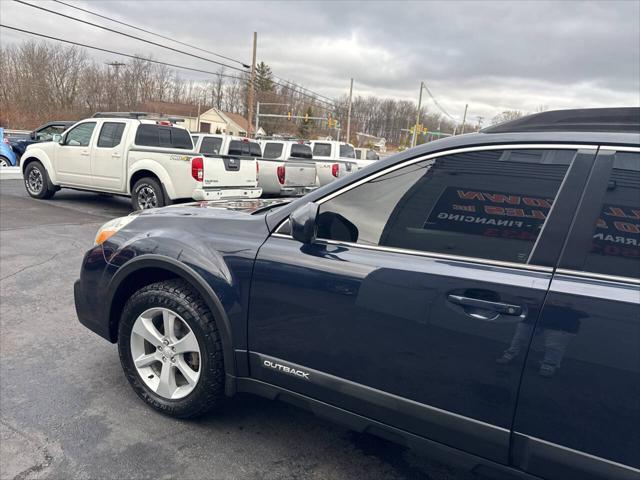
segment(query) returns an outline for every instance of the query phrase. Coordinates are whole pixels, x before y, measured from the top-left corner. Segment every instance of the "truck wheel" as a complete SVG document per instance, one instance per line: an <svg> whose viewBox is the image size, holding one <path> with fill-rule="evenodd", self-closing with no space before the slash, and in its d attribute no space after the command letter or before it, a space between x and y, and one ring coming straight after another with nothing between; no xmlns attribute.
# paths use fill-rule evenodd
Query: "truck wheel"
<svg viewBox="0 0 640 480"><path fill-rule="evenodd" d="M150 177L145 177L135 182L132 192L132 205L134 210L137 210L162 207L166 204L165 199L161 185L156 179Z"/></svg>
<svg viewBox="0 0 640 480"><path fill-rule="evenodd" d="M184 418L201 415L220 404L224 397L225 376L222 346L215 319L203 300L184 280L168 280L146 286L132 295L127 302L121 317L118 342L121 363L126 376L138 396L156 410L175 417Z"/></svg>
<svg viewBox="0 0 640 480"><path fill-rule="evenodd" d="M39 199L48 199L52 198L56 190L51 184L45 168L39 161L33 161L27 165L24 174L24 180L27 192L31 197Z"/></svg>

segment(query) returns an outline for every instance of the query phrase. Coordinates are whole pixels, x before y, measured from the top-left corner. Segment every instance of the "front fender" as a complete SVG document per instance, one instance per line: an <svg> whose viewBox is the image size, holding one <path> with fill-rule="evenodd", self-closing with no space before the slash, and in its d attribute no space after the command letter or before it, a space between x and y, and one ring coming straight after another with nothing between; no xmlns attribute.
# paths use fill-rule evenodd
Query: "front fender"
<svg viewBox="0 0 640 480"><path fill-rule="evenodd" d="M167 170L159 162L149 159L140 159L142 160L137 160L129 166L127 179L131 179L136 172L143 171L149 171L159 178L170 199L173 199L177 198L175 187ZM130 180L127 181L127 193L131 195L131 190L132 186Z"/></svg>
<svg viewBox="0 0 640 480"><path fill-rule="evenodd" d="M227 389L233 388L236 371L233 335L230 321L224 306L209 282L205 280L201 274L188 265L175 259L162 255L148 254L139 256L129 261L117 271L110 281L108 286L106 299L109 310L112 305L120 287L126 279L136 272L146 269L161 269L172 273L188 282L192 287L196 289L214 315L222 343L225 371L227 378ZM112 337L112 341L116 340Z"/></svg>
<svg viewBox="0 0 640 480"><path fill-rule="evenodd" d="M25 168L32 159L39 161L45 168L52 184L57 185L57 176L50 153L39 146L35 147L29 146L23 155L20 162L23 176L25 172Z"/></svg>

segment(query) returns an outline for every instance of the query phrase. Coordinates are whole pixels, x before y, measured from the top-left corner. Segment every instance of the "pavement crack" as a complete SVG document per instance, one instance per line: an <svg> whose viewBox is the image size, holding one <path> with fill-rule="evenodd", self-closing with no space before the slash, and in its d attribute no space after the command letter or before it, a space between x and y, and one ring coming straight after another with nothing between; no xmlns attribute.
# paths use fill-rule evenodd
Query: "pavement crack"
<svg viewBox="0 0 640 480"><path fill-rule="evenodd" d="M0 423L20 437L27 441L28 444L32 444L36 450L40 450L43 456L43 460L20 472L12 478L14 480L25 480L35 473L36 474L49 467L52 463L54 458L44 445L40 445L40 442L16 428L4 420L0 420Z"/></svg>
<svg viewBox="0 0 640 480"><path fill-rule="evenodd" d="M53 255L47 259L41 262L26 266L13 273L3 277L0 277L0 281L3 281L13 277L25 271L45 264L55 259L58 255L69 252L69 251L81 248L78 246L74 246L74 248L67 249L63 251L57 253Z"/></svg>

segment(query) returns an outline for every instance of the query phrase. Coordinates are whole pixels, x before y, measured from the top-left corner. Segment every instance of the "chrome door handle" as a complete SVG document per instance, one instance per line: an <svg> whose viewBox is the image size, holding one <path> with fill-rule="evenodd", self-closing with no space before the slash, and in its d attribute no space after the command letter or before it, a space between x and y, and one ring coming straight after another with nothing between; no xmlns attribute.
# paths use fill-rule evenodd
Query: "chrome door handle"
<svg viewBox="0 0 640 480"><path fill-rule="evenodd" d="M495 302L484 300L452 294L448 294L447 299L451 302L462 306L473 307L484 310L491 311L506 315L518 316L522 315L523 310L522 306L499 302Z"/></svg>
<svg viewBox="0 0 640 480"><path fill-rule="evenodd" d="M85 156L89 156L89 152L85 150L86 151L81 151L81 155Z"/></svg>

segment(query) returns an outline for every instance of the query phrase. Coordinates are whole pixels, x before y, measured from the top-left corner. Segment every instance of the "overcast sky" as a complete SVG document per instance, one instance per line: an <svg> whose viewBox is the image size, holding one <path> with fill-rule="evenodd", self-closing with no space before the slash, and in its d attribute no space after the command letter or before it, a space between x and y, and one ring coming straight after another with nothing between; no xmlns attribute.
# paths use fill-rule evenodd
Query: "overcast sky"
<svg viewBox="0 0 640 480"><path fill-rule="evenodd" d="M640 0L592 2L569 1L429 2L293 2L95 1L64 0L82 7L249 63L253 30L258 32L258 59L270 64L276 74L333 98L348 93L349 77L355 78L354 95L376 95L417 101L419 83L423 79L441 106L459 121L468 102L470 119L483 115L487 120L501 111L512 108L532 113L540 104L555 108L599 106L640 106ZM6 0L0 0L0 23L134 54L153 55L156 59L209 70L217 66ZM26 0L39 5L154 40L181 49L185 48L47 0ZM0 29L0 42L4 45L24 40L30 36ZM91 56L99 61L116 60L116 56L92 52ZM204 78L200 74L183 73L184 78ZM436 110L434 103L427 97L427 108Z"/></svg>

